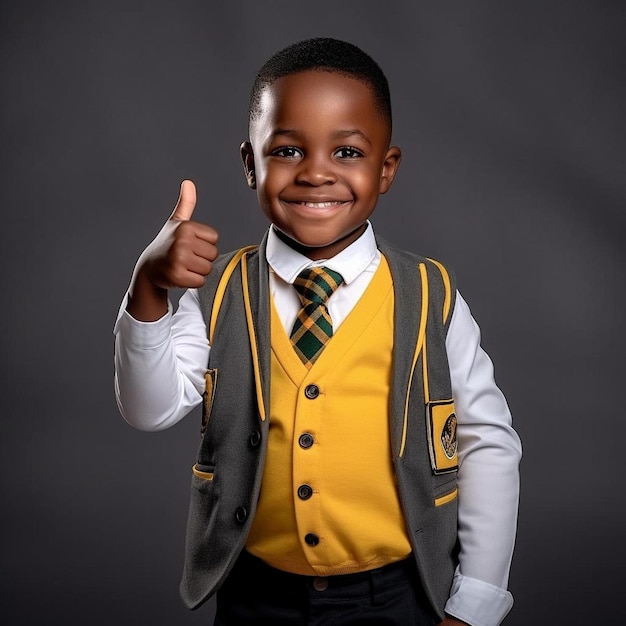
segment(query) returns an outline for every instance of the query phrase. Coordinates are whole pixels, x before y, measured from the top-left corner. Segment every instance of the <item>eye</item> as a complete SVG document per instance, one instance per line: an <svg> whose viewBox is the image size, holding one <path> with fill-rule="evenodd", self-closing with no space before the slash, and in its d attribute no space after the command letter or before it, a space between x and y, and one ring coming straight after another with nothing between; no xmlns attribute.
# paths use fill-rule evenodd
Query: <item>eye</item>
<svg viewBox="0 0 626 626"><path fill-rule="evenodd" d="M283 146L272 150L271 155L280 157L288 159L295 159L301 157L302 155L301 151L297 148L292 146Z"/></svg>
<svg viewBox="0 0 626 626"><path fill-rule="evenodd" d="M338 148L333 155L340 159L353 159L358 158L363 156L363 153L359 150L353 147L347 146L343 146L345 147Z"/></svg>

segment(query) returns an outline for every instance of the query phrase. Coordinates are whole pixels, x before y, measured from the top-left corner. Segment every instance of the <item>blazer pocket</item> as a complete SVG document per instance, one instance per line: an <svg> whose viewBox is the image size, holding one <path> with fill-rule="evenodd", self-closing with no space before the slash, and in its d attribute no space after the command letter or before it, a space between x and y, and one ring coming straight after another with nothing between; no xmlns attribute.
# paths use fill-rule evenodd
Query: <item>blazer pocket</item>
<svg viewBox="0 0 626 626"><path fill-rule="evenodd" d="M450 490L442 495L435 497L434 501L435 507L438 507L449 503L455 500L458 496L458 488L455 483Z"/></svg>
<svg viewBox="0 0 626 626"><path fill-rule="evenodd" d="M204 480L208 481L212 481L214 478L214 468L210 466L198 464L196 463L192 468L193 474L198 477Z"/></svg>

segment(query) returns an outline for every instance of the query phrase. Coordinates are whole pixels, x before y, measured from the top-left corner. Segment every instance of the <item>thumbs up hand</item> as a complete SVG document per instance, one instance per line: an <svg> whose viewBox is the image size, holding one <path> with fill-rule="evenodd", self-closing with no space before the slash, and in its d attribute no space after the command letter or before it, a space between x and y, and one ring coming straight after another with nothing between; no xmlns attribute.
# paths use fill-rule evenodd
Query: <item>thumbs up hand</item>
<svg viewBox="0 0 626 626"><path fill-rule="evenodd" d="M191 221L196 203L196 188L192 181L186 180L181 183L180 195L176 207L158 235L146 249L139 260L146 276L154 285L163 289L199 287L204 284L204 280L211 270L211 263L217 256L217 232L209 226Z"/></svg>
<svg viewBox="0 0 626 626"><path fill-rule="evenodd" d="M149 244L140 257L135 268L131 282L128 310L131 315L140 321L152 321L161 317L167 311L167 290L171 288L196 288L202 286L206 277L211 271L212 262L218 255L216 245L219 236L214 229L207 225L191 221L196 203L196 188L192 181L186 180L182 182L178 201L171 215L153 241Z"/></svg>

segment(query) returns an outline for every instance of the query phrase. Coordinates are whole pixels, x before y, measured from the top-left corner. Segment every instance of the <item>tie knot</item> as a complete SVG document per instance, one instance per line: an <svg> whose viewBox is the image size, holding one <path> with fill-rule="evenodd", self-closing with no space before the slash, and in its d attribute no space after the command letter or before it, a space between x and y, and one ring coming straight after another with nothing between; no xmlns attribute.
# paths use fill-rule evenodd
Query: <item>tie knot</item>
<svg viewBox="0 0 626 626"><path fill-rule="evenodd" d="M294 282L294 286L300 297L303 306L309 303L325 304L333 293L343 283L343 277L338 273L326 267L313 267L304 270L300 273Z"/></svg>

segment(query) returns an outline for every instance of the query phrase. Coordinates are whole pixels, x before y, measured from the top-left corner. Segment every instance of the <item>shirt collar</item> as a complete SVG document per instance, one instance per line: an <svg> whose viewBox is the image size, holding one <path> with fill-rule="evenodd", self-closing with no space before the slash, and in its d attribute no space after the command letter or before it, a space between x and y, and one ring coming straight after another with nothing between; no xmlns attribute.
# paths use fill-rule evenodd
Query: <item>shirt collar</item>
<svg viewBox="0 0 626 626"><path fill-rule="evenodd" d="M266 259L274 273L287 283L293 284L299 273L306 268L323 265L341 274L346 284L350 283L369 266L378 253L375 238L371 224L368 220L366 231L358 239L332 258L323 260L313 261L295 250L278 237L272 224L269 230L266 251Z"/></svg>

